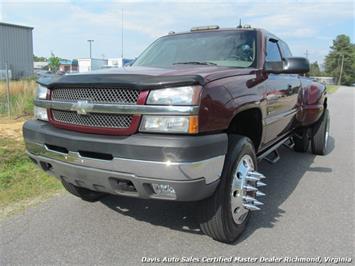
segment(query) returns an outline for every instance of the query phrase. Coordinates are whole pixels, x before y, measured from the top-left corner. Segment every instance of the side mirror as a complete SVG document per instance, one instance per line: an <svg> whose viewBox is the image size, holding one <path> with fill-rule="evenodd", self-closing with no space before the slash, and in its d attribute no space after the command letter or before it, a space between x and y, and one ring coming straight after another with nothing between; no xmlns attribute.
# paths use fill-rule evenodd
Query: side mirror
<svg viewBox="0 0 355 266"><path fill-rule="evenodd" d="M284 73L288 73L293 74L291 73L298 74L302 74L306 73L310 71L310 65L308 59L301 57L288 57L290 58L286 58L284 67L283 72Z"/></svg>
<svg viewBox="0 0 355 266"><path fill-rule="evenodd" d="M310 68L310 65L308 59L301 57L289 57L280 62L265 62L264 70L268 73L277 73L296 74L303 74L309 72Z"/></svg>

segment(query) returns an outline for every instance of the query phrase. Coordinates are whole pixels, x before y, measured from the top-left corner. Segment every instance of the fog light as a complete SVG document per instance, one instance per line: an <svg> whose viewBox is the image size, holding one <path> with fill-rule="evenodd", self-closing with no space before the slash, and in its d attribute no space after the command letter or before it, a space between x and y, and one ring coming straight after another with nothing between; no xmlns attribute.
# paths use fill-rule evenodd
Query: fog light
<svg viewBox="0 0 355 266"><path fill-rule="evenodd" d="M154 193L158 195L158 196L162 196L172 198L176 198L176 193L174 189L174 188L169 185L163 184L152 184L152 186Z"/></svg>
<svg viewBox="0 0 355 266"><path fill-rule="evenodd" d="M45 108L34 106L34 118L39 120L48 121L47 110L46 108Z"/></svg>

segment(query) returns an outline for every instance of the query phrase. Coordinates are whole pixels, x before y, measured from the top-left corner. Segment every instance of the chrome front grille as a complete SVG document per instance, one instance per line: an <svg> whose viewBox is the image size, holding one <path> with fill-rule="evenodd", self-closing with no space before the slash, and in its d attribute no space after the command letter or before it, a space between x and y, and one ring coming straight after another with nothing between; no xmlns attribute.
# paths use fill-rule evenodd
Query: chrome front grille
<svg viewBox="0 0 355 266"><path fill-rule="evenodd" d="M52 100L72 102L75 102L80 100L84 101L85 100L92 103L106 103L129 104L136 104L139 95L139 91L126 88L96 88L92 87L86 88L77 87L73 88L56 88L52 90L51 95Z"/></svg>
<svg viewBox="0 0 355 266"><path fill-rule="evenodd" d="M79 101L87 101L94 104L112 104L125 105L129 104L136 105L140 91L127 88L103 87L104 88L91 87L80 87L62 88L60 87L52 89L51 94L51 100L55 101L75 103ZM75 111L68 111L51 109L53 124L61 124L73 127L74 131L76 126L89 128L108 129L130 129L133 115L119 114L93 113L82 115Z"/></svg>
<svg viewBox="0 0 355 266"><path fill-rule="evenodd" d="M86 115L80 115L76 113L78 112L68 111L56 110L52 110L52 115L54 120L58 122L73 125L90 127L101 128L117 128L115 129L129 128L131 124L132 120L132 115L111 114L93 113Z"/></svg>

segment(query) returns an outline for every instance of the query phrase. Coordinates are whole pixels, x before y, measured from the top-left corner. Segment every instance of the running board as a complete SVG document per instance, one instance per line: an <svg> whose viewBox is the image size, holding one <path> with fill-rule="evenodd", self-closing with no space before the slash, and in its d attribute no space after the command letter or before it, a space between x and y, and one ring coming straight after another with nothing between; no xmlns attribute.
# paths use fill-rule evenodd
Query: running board
<svg viewBox="0 0 355 266"><path fill-rule="evenodd" d="M291 137L287 137L280 141L276 144L264 151L260 154L257 156L257 160L260 161L264 159L269 162L272 163L276 163L280 158L279 154L277 151L278 148L282 145L286 145L289 147L292 145L293 141L292 139L291 141ZM270 158L267 158L267 157L272 154L274 155ZM286 142L290 143L291 144L286 144Z"/></svg>
<svg viewBox="0 0 355 266"><path fill-rule="evenodd" d="M274 164L279 161L280 157L279 153L277 149L275 149L264 158L266 161L272 164Z"/></svg>
<svg viewBox="0 0 355 266"><path fill-rule="evenodd" d="M288 138L288 141L285 141L283 144L284 146L292 150L293 150L293 149L295 145L295 143L292 137Z"/></svg>

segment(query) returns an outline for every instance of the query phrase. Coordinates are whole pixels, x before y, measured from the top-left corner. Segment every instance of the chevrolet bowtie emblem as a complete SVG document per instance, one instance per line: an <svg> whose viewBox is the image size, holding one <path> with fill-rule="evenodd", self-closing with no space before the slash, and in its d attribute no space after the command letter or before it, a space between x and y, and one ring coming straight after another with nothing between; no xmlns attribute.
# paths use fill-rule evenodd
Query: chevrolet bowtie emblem
<svg viewBox="0 0 355 266"><path fill-rule="evenodd" d="M71 108L72 111L76 111L77 113L81 115L85 115L93 109L93 104L92 104L87 101L78 101L78 102L73 104Z"/></svg>

